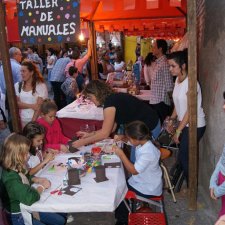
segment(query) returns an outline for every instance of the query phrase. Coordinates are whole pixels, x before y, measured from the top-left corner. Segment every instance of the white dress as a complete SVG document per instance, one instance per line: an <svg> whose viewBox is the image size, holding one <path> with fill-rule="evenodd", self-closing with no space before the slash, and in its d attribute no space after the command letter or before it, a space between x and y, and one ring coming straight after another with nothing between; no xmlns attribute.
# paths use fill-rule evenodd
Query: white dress
<svg viewBox="0 0 225 225"><path fill-rule="evenodd" d="M37 103L38 96L39 98L40 96L43 100L44 99L48 98L48 92L47 87L45 83L38 83L36 86L36 91L33 95L32 92L32 90L27 92L23 91L23 89L22 88L20 93L19 90L19 83L20 82L16 83L14 87L15 87L16 96L19 97L21 102L29 104L33 104ZM34 110L32 109L20 109L20 117L22 125L23 128L27 123L31 121L34 114Z"/></svg>

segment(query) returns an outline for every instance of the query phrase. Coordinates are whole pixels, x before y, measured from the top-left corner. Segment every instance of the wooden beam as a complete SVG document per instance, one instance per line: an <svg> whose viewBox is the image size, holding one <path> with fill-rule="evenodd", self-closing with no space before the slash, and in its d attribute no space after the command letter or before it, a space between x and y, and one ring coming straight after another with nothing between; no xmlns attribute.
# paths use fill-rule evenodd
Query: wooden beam
<svg viewBox="0 0 225 225"><path fill-rule="evenodd" d="M197 33L196 4L196 0L187 0L188 12L188 36L189 44L188 51L189 49L188 60L188 70L189 68L188 75L189 82L188 91L188 98L189 120L189 197L188 202L189 210L197 210L197 195L198 173L198 157L197 134Z"/></svg>
<svg viewBox="0 0 225 225"><path fill-rule="evenodd" d="M0 1L0 16L1 14L0 21L0 46L2 54L2 59L4 74L5 81L6 85L7 95L9 105L9 109L12 120L12 124L13 130L14 132L18 132L22 129L20 129L19 112L16 98L13 80L11 66L9 56L9 52L6 35L5 16L4 9L4 5L3 1Z"/></svg>
<svg viewBox="0 0 225 225"><path fill-rule="evenodd" d="M98 79L98 75L97 60L98 62L97 58L96 43L96 34L94 26L94 24L91 20L88 24L89 26L89 31L90 37L89 39L92 51L91 54L91 71L92 79L94 80Z"/></svg>

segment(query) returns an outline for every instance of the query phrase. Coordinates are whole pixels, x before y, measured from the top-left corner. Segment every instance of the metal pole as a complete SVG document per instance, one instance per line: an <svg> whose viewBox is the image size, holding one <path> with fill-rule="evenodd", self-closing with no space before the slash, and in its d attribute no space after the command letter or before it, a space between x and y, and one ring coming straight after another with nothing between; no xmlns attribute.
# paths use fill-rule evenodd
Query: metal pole
<svg viewBox="0 0 225 225"><path fill-rule="evenodd" d="M189 197L188 204L189 210L197 210L197 194L198 172L198 157L197 134L197 33L196 10L196 0L187 0L188 16L187 18L188 22L188 38L189 42L188 55L188 66L189 72L188 70L189 76L188 98L189 120Z"/></svg>
<svg viewBox="0 0 225 225"><path fill-rule="evenodd" d="M12 125L14 133L15 132L19 132L20 130L20 125L18 107L15 92L13 80L12 75L11 65L10 63L8 45L6 35L5 17L4 8L4 4L2 0L0 0L0 47L2 54L2 59L4 74L6 86L7 96L9 105L9 109L12 120Z"/></svg>

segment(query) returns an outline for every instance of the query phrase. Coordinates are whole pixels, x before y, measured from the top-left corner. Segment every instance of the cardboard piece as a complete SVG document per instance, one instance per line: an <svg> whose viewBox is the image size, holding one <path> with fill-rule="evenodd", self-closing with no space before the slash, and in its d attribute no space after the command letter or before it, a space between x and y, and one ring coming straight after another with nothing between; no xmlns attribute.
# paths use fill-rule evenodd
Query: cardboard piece
<svg viewBox="0 0 225 225"><path fill-rule="evenodd" d="M68 141L69 150L71 153L75 153L76 152L80 150L78 149L73 147L72 144L74 141L78 140L78 139L76 136L72 138L71 141Z"/></svg>
<svg viewBox="0 0 225 225"><path fill-rule="evenodd" d="M105 166L106 168L110 167L111 168L116 168L121 167L121 162L120 158L116 155L102 155L101 158L101 164Z"/></svg>
<svg viewBox="0 0 225 225"><path fill-rule="evenodd" d="M68 169L68 185L77 185L81 183L80 180L79 170L75 168L70 168L72 169Z"/></svg>
<svg viewBox="0 0 225 225"><path fill-rule="evenodd" d="M95 167L96 177L94 178L97 183L107 181L108 179L106 176L105 170L105 166L101 165L99 166L97 166Z"/></svg>

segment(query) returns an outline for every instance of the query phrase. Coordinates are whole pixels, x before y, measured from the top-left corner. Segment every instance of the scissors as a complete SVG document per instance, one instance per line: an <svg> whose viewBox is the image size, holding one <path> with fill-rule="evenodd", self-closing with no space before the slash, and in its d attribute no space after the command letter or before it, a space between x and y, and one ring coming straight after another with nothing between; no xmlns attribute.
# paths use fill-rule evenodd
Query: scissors
<svg viewBox="0 0 225 225"><path fill-rule="evenodd" d="M51 195L52 193L52 195L57 193L58 195L62 195L63 193L62 192L62 188L58 189L57 189L50 192Z"/></svg>

